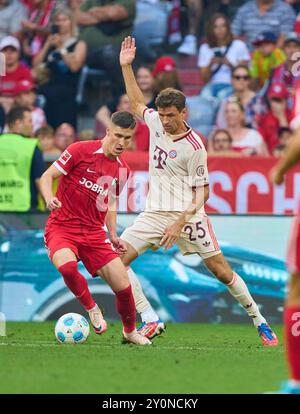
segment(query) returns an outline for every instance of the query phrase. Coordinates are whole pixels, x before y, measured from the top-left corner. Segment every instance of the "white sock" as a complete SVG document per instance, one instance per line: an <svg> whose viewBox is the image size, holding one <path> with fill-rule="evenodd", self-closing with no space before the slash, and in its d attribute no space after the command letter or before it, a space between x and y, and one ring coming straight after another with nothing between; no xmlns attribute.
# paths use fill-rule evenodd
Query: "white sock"
<svg viewBox="0 0 300 414"><path fill-rule="evenodd" d="M266 322L265 318L261 314L245 283L241 277L237 273L233 272L233 278L231 282L227 286L228 289L232 296L241 304L248 314L250 318L252 318L254 324L256 328L261 324Z"/></svg>
<svg viewBox="0 0 300 414"><path fill-rule="evenodd" d="M151 322L156 321L160 318L153 309L143 292L142 287L140 283L138 278L133 270L129 267L127 271L131 285L137 311L140 315L143 322Z"/></svg>

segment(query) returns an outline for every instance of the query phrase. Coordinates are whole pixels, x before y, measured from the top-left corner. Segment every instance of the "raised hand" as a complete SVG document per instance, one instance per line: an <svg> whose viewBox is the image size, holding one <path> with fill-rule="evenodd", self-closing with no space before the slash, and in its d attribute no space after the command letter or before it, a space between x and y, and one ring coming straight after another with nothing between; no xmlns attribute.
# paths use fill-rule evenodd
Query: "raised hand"
<svg viewBox="0 0 300 414"><path fill-rule="evenodd" d="M135 39L129 36L123 40L121 47L120 56L120 65L123 66L131 65L135 58L136 51L135 40Z"/></svg>

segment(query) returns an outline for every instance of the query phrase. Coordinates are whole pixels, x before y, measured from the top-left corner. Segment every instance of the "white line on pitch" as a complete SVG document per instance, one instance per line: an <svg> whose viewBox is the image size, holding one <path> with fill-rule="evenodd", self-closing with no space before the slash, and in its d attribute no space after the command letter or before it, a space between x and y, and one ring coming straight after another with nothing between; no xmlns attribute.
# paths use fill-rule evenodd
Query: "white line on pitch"
<svg viewBox="0 0 300 414"><path fill-rule="evenodd" d="M50 342L46 342L40 341L41 342L28 343L4 342L0 343L0 346L23 347L62 347L63 344L54 343ZM162 350L174 350L197 351L219 351L221 348L223 353L226 349L222 349L221 347L200 347L168 346L158 345L156 347ZM110 348L113 346L121 346L121 343L111 343L110 345L106 344L98 344L100 345L92 344L84 344L83 346L86 348ZM231 347L227 349L228 351L232 352L233 350L238 351L245 351L245 348L239 348ZM259 348L254 350L264 352L265 348ZM284 352L283 348L276 351ZM74 346L78 346L82 344L74 344ZM69 344L70 346L73 344Z"/></svg>

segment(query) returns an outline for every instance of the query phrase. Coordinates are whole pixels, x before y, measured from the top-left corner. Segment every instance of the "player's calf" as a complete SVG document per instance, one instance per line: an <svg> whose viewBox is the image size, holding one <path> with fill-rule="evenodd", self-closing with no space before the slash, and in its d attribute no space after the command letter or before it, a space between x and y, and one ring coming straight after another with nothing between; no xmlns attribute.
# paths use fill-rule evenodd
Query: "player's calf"
<svg viewBox="0 0 300 414"><path fill-rule="evenodd" d="M69 261L63 265L58 268L58 272L59 271L63 277L65 283L72 293L76 296L80 303L84 306L87 311L92 308L96 305L93 299L89 290L87 281L83 275L78 271L78 265L76 261Z"/></svg>
<svg viewBox="0 0 300 414"><path fill-rule="evenodd" d="M115 292L116 296L116 301L117 309L122 321L125 333L129 333L133 332L136 328L136 312L134 299L133 297L131 285L130 285L125 289L119 292Z"/></svg>

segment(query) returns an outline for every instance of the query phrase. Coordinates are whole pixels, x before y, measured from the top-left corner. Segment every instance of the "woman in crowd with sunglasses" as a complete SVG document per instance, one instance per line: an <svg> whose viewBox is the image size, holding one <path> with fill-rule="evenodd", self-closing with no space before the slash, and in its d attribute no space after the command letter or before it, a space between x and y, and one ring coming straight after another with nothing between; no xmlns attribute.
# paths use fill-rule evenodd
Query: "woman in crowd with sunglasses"
<svg viewBox="0 0 300 414"><path fill-rule="evenodd" d="M258 96L250 88L250 81L251 79L249 69L246 65L238 65L232 69L232 81L233 92L231 97L237 97L242 104L245 112L245 122L248 127L256 127L255 120L256 113L261 104ZM228 98L221 103L216 119L216 128L227 128L227 125L225 115L225 108Z"/></svg>

